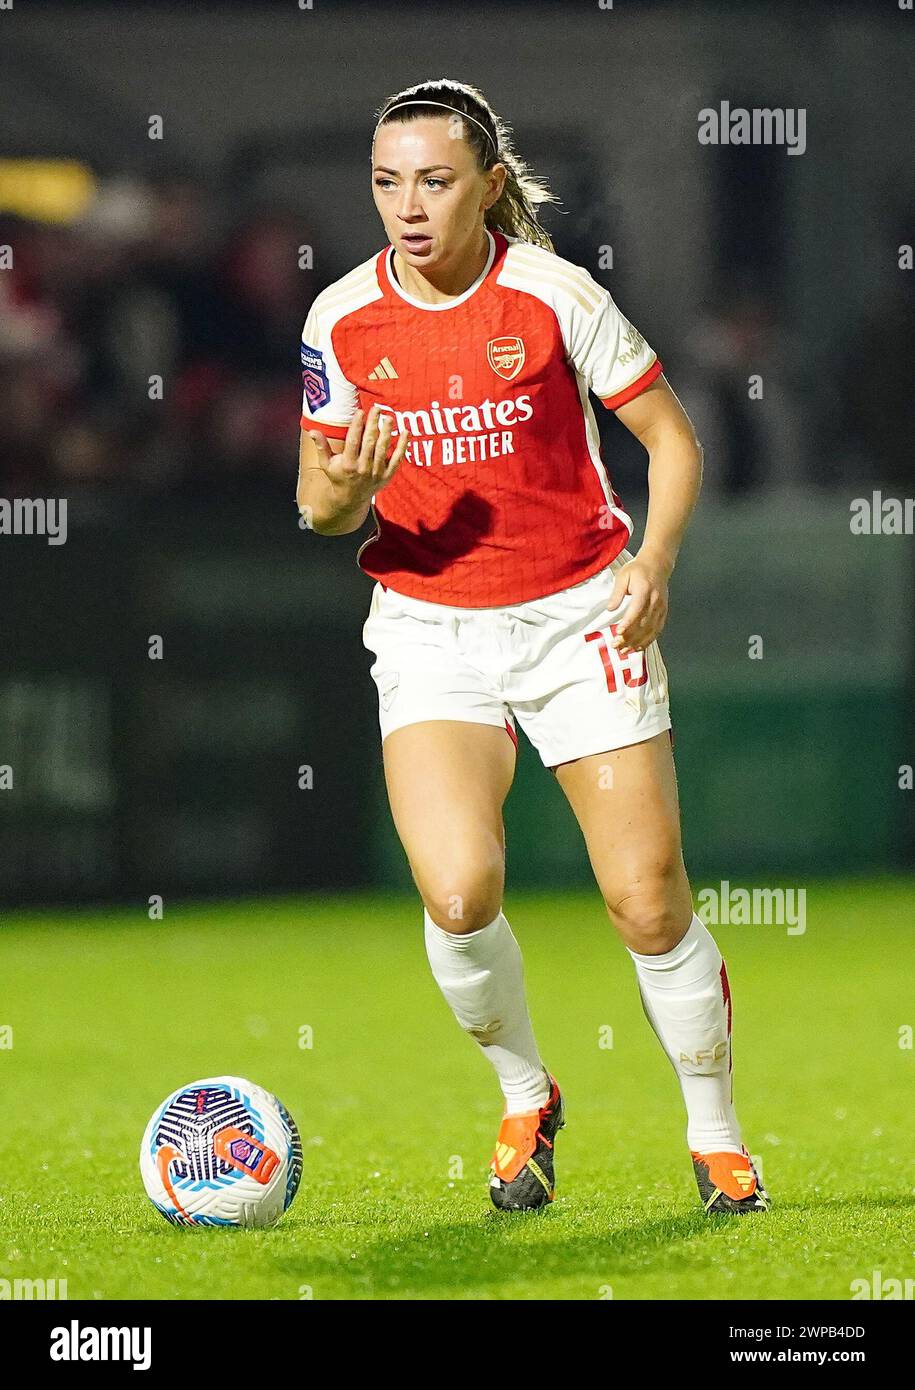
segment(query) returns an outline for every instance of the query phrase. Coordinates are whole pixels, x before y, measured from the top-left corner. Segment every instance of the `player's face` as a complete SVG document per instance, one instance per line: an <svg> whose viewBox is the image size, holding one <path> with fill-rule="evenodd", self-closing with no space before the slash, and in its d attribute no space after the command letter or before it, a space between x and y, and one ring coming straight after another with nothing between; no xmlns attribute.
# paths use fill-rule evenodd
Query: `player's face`
<svg viewBox="0 0 915 1390"><path fill-rule="evenodd" d="M375 140L373 163L373 196L390 242L408 264L422 271L452 264L478 249L484 212L498 197L505 178L505 167L497 164L492 171L480 172L471 147L463 137L463 121L430 117L404 123L391 122L380 129Z"/></svg>

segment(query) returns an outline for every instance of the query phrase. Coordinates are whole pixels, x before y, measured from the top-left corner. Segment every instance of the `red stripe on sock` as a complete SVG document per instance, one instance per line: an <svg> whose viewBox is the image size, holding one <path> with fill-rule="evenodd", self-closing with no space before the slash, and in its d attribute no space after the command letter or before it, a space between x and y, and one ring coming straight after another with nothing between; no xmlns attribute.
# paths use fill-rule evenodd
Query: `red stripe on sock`
<svg viewBox="0 0 915 1390"><path fill-rule="evenodd" d="M725 961L722 960L720 974L723 1002L727 1005L728 1015L728 1034L731 1034L732 1014L731 996Z"/></svg>
<svg viewBox="0 0 915 1390"><path fill-rule="evenodd" d="M733 1059L731 1038L732 1028L732 1001L725 961L723 959L720 972L723 1001L727 1008L727 1034L729 1045L729 1073L732 1072L732 1065Z"/></svg>

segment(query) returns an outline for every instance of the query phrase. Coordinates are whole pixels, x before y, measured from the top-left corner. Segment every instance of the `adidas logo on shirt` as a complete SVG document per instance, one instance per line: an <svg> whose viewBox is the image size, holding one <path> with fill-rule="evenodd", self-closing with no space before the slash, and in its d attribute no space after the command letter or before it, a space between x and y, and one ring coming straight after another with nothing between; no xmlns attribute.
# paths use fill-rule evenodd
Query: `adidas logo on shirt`
<svg viewBox="0 0 915 1390"><path fill-rule="evenodd" d="M398 374L391 363L389 357L384 357L380 362L369 374L369 380L375 380L397 379Z"/></svg>

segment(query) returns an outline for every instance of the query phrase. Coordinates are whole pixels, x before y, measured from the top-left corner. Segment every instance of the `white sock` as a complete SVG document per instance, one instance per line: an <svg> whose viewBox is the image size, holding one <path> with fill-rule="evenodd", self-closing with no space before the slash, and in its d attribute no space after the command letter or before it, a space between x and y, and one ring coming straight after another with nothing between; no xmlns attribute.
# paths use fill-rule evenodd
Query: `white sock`
<svg viewBox="0 0 915 1390"><path fill-rule="evenodd" d="M659 955L642 955L631 951L645 1013L678 1075L687 1111L687 1143L695 1152L741 1151L742 1141L732 1097L731 1052L731 1005L726 970L715 940L695 914L685 935L672 951Z"/></svg>
<svg viewBox="0 0 915 1390"><path fill-rule="evenodd" d="M482 929L463 934L449 933L438 926L424 908L426 948L433 975L461 1028L472 1035L496 1070L505 1102L505 1114L515 1114L539 1109L549 1097L550 1084L536 1045L526 1003L521 951L503 912Z"/></svg>

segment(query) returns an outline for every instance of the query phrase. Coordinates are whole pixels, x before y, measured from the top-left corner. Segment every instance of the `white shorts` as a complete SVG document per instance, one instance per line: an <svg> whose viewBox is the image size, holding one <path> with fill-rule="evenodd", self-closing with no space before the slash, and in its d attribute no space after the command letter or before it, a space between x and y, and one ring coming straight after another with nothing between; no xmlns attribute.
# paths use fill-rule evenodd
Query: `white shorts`
<svg viewBox="0 0 915 1390"><path fill-rule="evenodd" d="M415 599L375 583L369 615L363 627L363 643L376 657L371 669L379 694L379 718L382 740L399 727L429 720L458 720L504 727L517 744L516 719L548 768L585 756L641 742L671 727L666 672L657 643L621 659L612 646L612 618L606 607L617 570L633 557L625 550L609 566L583 582L545 597L502 608L463 608Z"/></svg>

